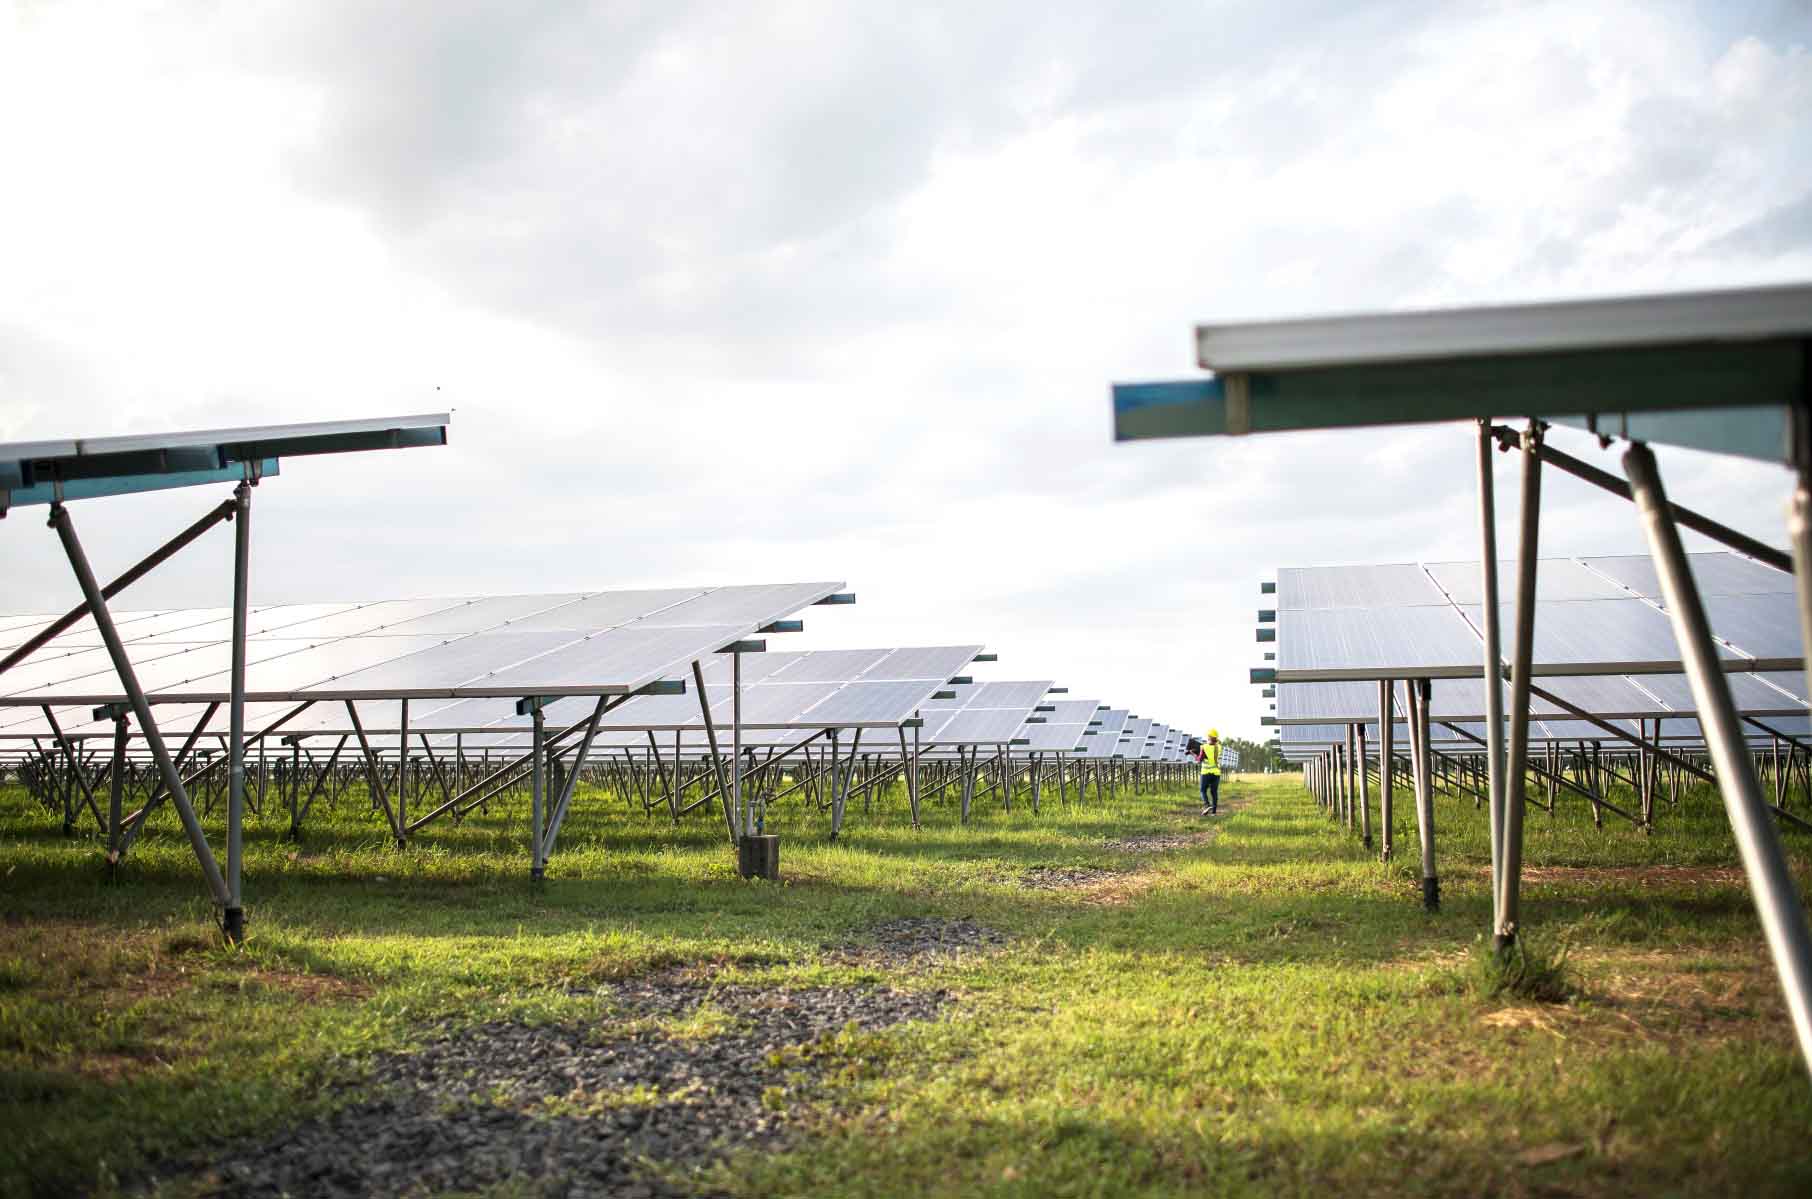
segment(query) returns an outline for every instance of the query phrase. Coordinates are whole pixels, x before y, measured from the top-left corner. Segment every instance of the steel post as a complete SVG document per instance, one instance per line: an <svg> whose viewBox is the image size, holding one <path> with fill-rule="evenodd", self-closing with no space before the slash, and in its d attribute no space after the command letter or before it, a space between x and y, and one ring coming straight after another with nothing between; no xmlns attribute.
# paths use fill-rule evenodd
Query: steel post
<svg viewBox="0 0 1812 1199"><path fill-rule="evenodd" d="M540 883L544 878L543 839L543 815L546 780L546 755L545 718L539 699L533 701L532 717L532 743L531 852L531 882Z"/></svg>
<svg viewBox="0 0 1812 1199"><path fill-rule="evenodd" d="M1378 683L1380 728L1379 741L1380 781L1380 856L1383 861L1391 860L1393 849L1393 771L1392 767L1394 728L1394 717L1392 695L1394 683L1388 679Z"/></svg>
<svg viewBox="0 0 1812 1199"><path fill-rule="evenodd" d="M1513 943L1517 933L1520 909L1520 878L1526 793L1530 694L1539 544L1542 425L1533 419L1524 433L1519 520L1516 608L1509 706L1509 734L1501 793L1501 829L1494 881L1494 945L1502 951Z"/></svg>
<svg viewBox="0 0 1812 1199"><path fill-rule="evenodd" d="M1439 909L1439 888L1435 852L1433 785L1430 739L1431 731L1429 716L1431 687L1428 678L1409 680L1412 699L1412 724L1414 744L1418 831L1420 843L1424 907L1431 912Z"/></svg>
<svg viewBox="0 0 1812 1199"><path fill-rule="evenodd" d="M1788 508L1788 535L1793 558L1796 595L1803 647L1812 652L1812 480L1808 476L1808 470L1802 465ZM1812 687L1812 656L1806 659L1806 674L1808 685ZM1785 797L1783 790L1779 804L1784 807ZM1778 764L1778 743L1775 756Z"/></svg>
<svg viewBox="0 0 1812 1199"><path fill-rule="evenodd" d="M914 829L919 828L920 794L920 725L916 722L913 726L912 749L908 777L909 795Z"/></svg>
<svg viewBox="0 0 1812 1199"><path fill-rule="evenodd" d="M234 491L235 516L234 567L229 715L227 835L226 883L229 897L222 916L227 937L235 943L243 942L244 924L242 889L243 822L246 788L244 703L245 699L246 644L249 600L250 481L241 481Z"/></svg>
<svg viewBox="0 0 1812 1199"><path fill-rule="evenodd" d="M399 729L399 772L397 784L396 812L398 825L407 829L408 823L409 771L409 749L408 744L410 717L410 704L408 698L400 700Z"/></svg>
<svg viewBox="0 0 1812 1199"><path fill-rule="evenodd" d="M1812 936L1775 827L1757 781L1704 608L1669 511L1652 451L1638 442L1625 453L1623 461L1641 517L1707 745L1764 932L1782 984L1790 1016L1803 1058L1812 1067Z"/></svg>
<svg viewBox="0 0 1812 1199"><path fill-rule="evenodd" d="M114 713L114 735L111 773L110 778L107 863L110 876L116 873L120 858L123 801L126 765L125 753L128 739L128 720L123 710Z"/></svg>
<svg viewBox="0 0 1812 1199"><path fill-rule="evenodd" d="M747 833L748 827L743 807L742 716L741 650L732 653L732 715L733 719L732 736L733 745L732 762L732 808L735 816L734 827L738 839Z"/></svg>
<svg viewBox="0 0 1812 1199"><path fill-rule="evenodd" d="M1501 611L1499 598L1493 454L1496 447L1489 420L1480 420L1477 450L1477 474L1479 494L1483 637L1487 757L1487 788L1489 815L1489 846L1493 895L1493 926L1496 930L1501 912L1499 905L1500 882L1502 875L1505 798L1504 702L1502 684Z"/></svg>

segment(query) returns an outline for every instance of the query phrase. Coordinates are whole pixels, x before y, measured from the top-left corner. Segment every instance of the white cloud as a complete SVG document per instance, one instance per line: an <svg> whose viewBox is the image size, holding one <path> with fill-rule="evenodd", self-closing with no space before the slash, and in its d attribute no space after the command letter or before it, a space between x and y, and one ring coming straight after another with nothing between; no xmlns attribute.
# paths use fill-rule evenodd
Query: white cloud
<svg viewBox="0 0 1812 1199"><path fill-rule="evenodd" d="M1471 555L1471 440L1452 428L1115 447L1108 440L1107 383L1191 374L1194 320L1766 281L1812 273L1803 166L1812 142L1812 57L1791 17L1721 5L1120 6L1084 4L890 12L808 3L722 9L569 4L517 9L459 5L27 6L0 9L0 271L0 438L457 408L449 449L293 465L258 498L260 600L841 576L863 596L856 609L811 612L812 644L984 640L1003 652L998 676L1045 676L1161 719L1254 733L1262 703L1246 685L1259 583L1283 564ZM1780 532L1778 472L1674 453L1666 464L1679 497L1771 538ZM1564 480L1548 486L1554 552L1637 548L1633 514ZM79 510L97 559L119 566L198 505L191 496ZM56 607L70 591L49 535L11 518L0 607ZM141 603L218 602L224 551L205 542L193 563L139 585Z"/></svg>

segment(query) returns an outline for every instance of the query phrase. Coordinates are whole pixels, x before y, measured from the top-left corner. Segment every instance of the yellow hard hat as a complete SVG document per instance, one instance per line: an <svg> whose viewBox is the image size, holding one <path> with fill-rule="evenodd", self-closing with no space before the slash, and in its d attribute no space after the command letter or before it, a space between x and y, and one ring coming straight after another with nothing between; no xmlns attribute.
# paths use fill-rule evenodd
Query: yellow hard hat
<svg viewBox="0 0 1812 1199"><path fill-rule="evenodd" d="M1208 736L1212 739L1218 739L1218 729L1211 728L1208 732Z"/></svg>

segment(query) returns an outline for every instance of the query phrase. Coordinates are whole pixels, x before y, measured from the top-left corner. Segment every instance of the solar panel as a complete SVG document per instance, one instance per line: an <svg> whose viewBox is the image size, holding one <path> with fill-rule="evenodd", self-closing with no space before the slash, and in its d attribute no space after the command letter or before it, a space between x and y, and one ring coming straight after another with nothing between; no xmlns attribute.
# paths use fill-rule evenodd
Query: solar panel
<svg viewBox="0 0 1812 1199"><path fill-rule="evenodd" d="M583 597L577 593L522 595L471 598L459 601L446 608L399 622L392 631L401 634L456 635L510 627L520 631L533 631L517 628L517 622L573 604Z"/></svg>
<svg viewBox="0 0 1812 1199"><path fill-rule="evenodd" d="M615 591L582 595L562 604L551 605L538 612L523 615L512 622L511 627L520 630L593 630L613 628L635 620L651 620L703 595L703 589L696 588Z"/></svg>
<svg viewBox="0 0 1812 1199"><path fill-rule="evenodd" d="M1615 583L1589 570L1580 563L1564 558L1538 559L1536 598L1541 601L1554 601L1629 598L1629 593ZM1483 584L1481 567L1479 561L1427 563L1428 572L1455 603L1463 605L1482 604ZM1499 562L1500 601L1515 578L1517 564L1514 559L1504 559Z"/></svg>
<svg viewBox="0 0 1812 1199"><path fill-rule="evenodd" d="M1478 563L1455 562L1430 564L1424 576L1438 595L1435 579L1453 595L1453 603L1356 606L1363 597L1403 597L1415 589L1404 567L1339 567L1279 571L1279 595L1293 587L1295 599L1325 606L1279 607L1276 678L1280 683L1390 677L1467 677L1481 674L1483 608L1475 601L1480 591ZM1653 599L1637 598L1622 583L1648 587L1634 558L1543 559L1538 567L1533 673L1539 676L1676 673L1681 669L1670 620ZM1695 570L1714 582L1704 603L1715 632L1731 646L1720 651L1727 661L1765 670L1786 670L1803 660L1791 577L1733 554L1718 552L1692 556ZM1514 620L1514 603L1499 607L1507 654ZM1501 581L1506 593L1513 585L1513 571ZM1297 585L1313 573L1313 587Z"/></svg>
<svg viewBox="0 0 1812 1199"><path fill-rule="evenodd" d="M1707 596L1702 602L1715 635L1730 642L1747 655L1762 659L1801 661L1804 657L1796 597L1790 593Z"/></svg>
<svg viewBox="0 0 1812 1199"><path fill-rule="evenodd" d="M1690 568L1703 596L1782 593L1792 593L1794 585L1792 576L1729 552L1719 551L1688 554ZM1659 601L1663 598L1651 557L1645 555L1587 556L1580 559L1587 566L1640 596Z"/></svg>
<svg viewBox="0 0 1812 1199"><path fill-rule="evenodd" d="M1345 608L1310 611L1278 611L1277 669L1280 681L1286 672L1305 672L1319 678L1374 678L1393 673L1401 675L1480 672L1482 656L1479 640L1454 607L1433 605L1377 609Z"/></svg>
<svg viewBox="0 0 1812 1199"><path fill-rule="evenodd" d="M1535 619L1534 661L1540 664L1540 673L1602 673L1618 673L1625 669L1641 669L1678 660L1671 624L1665 615L1640 599L1624 599L1552 603L1537 601ZM1514 626L1515 606L1508 603L1499 606L1507 651L1509 632ZM1483 607L1471 606L1462 609L1474 627L1482 627ZM1475 641L1474 656L1480 655L1482 643ZM1725 650L1725 657L1737 656Z"/></svg>
<svg viewBox="0 0 1812 1199"><path fill-rule="evenodd" d="M680 673L685 664L839 590L843 584L828 582L569 595L383 601L348 605L287 605L257 609L247 641L247 695L252 701L598 694L625 691ZM161 701L225 701L229 685L231 624L214 609L118 614L122 637L145 690ZM73 644L63 653L53 643L0 676L0 703L109 703L124 699L105 652ZM481 632L454 632L492 621Z"/></svg>
<svg viewBox="0 0 1812 1199"><path fill-rule="evenodd" d="M1045 715L1045 724L1025 725L1021 734L1026 740L1028 751L1066 753L1076 751L1084 741L1084 735L1099 706L1098 701L1055 699L1048 704L1053 710Z"/></svg>
<svg viewBox="0 0 1812 1199"><path fill-rule="evenodd" d="M952 685L947 689L956 693L953 700L928 700L922 709L925 721L920 743L937 745L1006 744L1025 737L1020 731L1027 718L1050 690L1052 684L1047 680L1032 682L1018 681Z"/></svg>
<svg viewBox="0 0 1812 1199"><path fill-rule="evenodd" d="M890 656L890 650L882 649L822 650L789 655L775 676L790 682L832 681L841 682L860 677L881 664Z"/></svg>
<svg viewBox="0 0 1812 1199"><path fill-rule="evenodd" d="M969 744L974 743L1005 744L1019 736L1019 731L1025 722L1025 712L1015 709L970 709L956 712L946 721L938 727L931 739L939 744Z"/></svg>
<svg viewBox="0 0 1812 1199"><path fill-rule="evenodd" d="M1106 709L1098 712L1097 718L1100 722L1093 735L1085 738L1085 756L1091 759L1101 759L1110 758L1119 752L1119 734L1123 731L1130 714L1126 709Z"/></svg>
<svg viewBox="0 0 1812 1199"><path fill-rule="evenodd" d="M1368 608L1446 604L1446 596L1417 564L1390 564L1329 567L1283 568L1278 571L1276 600L1278 611L1341 608Z"/></svg>
<svg viewBox="0 0 1812 1199"><path fill-rule="evenodd" d="M871 680L863 679L843 685L801 715L801 723L817 722L827 725L849 725L865 723L896 724L916 709L928 693L928 680Z"/></svg>

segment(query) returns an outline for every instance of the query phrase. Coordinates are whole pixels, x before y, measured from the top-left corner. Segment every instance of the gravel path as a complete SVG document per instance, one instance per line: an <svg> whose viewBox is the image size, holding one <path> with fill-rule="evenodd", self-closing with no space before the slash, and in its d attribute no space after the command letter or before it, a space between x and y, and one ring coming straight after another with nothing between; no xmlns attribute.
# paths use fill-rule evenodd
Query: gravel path
<svg viewBox="0 0 1812 1199"><path fill-rule="evenodd" d="M905 917L886 921L870 927L859 939L824 947L828 955L849 961L893 967L909 967L943 964L971 955L1003 948L1012 940L1007 934L967 918Z"/></svg>
<svg viewBox="0 0 1812 1199"><path fill-rule="evenodd" d="M1021 885L1029 889L1042 890L1057 890L1083 888L1098 885L1119 876L1116 872L1101 868L1041 866L1029 868L1019 879Z"/></svg>
<svg viewBox="0 0 1812 1199"><path fill-rule="evenodd" d="M1188 832L1184 833L1163 833L1138 835L1105 841L1105 847L1112 851L1145 854L1199 846L1211 837L1208 832Z"/></svg>
<svg viewBox="0 0 1812 1199"><path fill-rule="evenodd" d="M706 1002L733 1023L730 1032L701 1039L678 1039L650 1030L611 1040L609 1027L496 1024L436 1034L418 1053L380 1055L372 1064L379 1091L332 1115L167 1175L199 1176L209 1194L259 1197L408 1195L481 1188L512 1180L528 1194L552 1196L674 1196L694 1193L656 1179L641 1164L645 1158L690 1172L742 1146L778 1147L787 1137L786 1109L823 1092L807 1047L850 1026L868 1030L935 1017L949 998L943 993L905 993L883 988L787 990L707 985L657 976L602 988L627 1018L686 1018Z"/></svg>

